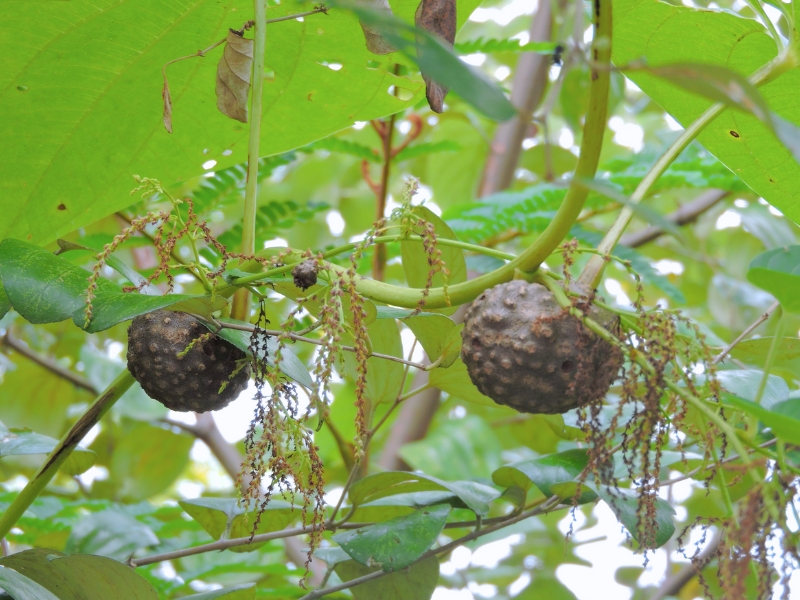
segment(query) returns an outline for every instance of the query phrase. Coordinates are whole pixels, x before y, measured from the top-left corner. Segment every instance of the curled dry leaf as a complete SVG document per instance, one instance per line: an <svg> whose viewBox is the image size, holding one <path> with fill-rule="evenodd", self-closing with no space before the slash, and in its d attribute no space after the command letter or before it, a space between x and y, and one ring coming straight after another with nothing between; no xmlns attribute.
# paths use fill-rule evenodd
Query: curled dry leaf
<svg viewBox="0 0 800 600"><path fill-rule="evenodd" d="M172 120L172 105L168 83L165 71L164 73L164 81L162 90L163 106L163 123L168 133L173 133Z"/></svg>
<svg viewBox="0 0 800 600"><path fill-rule="evenodd" d="M378 29L360 20L360 24L364 34L367 48L373 54L381 55L394 52L398 49L395 47L383 37ZM376 10L385 11L392 15L392 10L387 0L359 0L359 4L367 6Z"/></svg>
<svg viewBox="0 0 800 600"><path fill-rule="evenodd" d="M251 79L251 71L254 53L254 40L243 38L243 34L234 30L230 30L227 37L223 55L218 65L216 83L217 108L226 116L244 123L248 122L248 109L247 102Z"/></svg>
<svg viewBox="0 0 800 600"><path fill-rule="evenodd" d="M421 0L415 15L415 24L418 28L426 31L446 41L449 46L453 47L456 31L456 0ZM449 89L431 79L423 70L422 75L426 85L426 97L430 107L434 112L441 113L443 109L443 101ZM418 52L420 51L418 41Z"/></svg>

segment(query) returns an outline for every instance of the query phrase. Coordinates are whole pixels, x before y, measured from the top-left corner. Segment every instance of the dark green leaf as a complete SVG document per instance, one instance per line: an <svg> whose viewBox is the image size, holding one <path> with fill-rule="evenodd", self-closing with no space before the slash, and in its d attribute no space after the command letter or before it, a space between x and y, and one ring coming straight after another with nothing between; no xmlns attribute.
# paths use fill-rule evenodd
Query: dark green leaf
<svg viewBox="0 0 800 600"><path fill-rule="evenodd" d="M378 31L385 40L419 65L420 70L439 83L453 91L489 118L499 121L505 121L515 116L516 110L497 85L479 71L463 62L441 41L427 32L415 28L385 11L372 10L364 6L342 2L335 3L353 11L361 21Z"/></svg>
<svg viewBox="0 0 800 600"><path fill-rule="evenodd" d="M800 245L770 250L759 255L751 262L747 275L749 281L772 294L779 301L785 310L795 313L800 312Z"/></svg>
<svg viewBox="0 0 800 600"><path fill-rule="evenodd" d="M576 479L587 465L588 461L586 450L575 449L559 453L547 455L536 459L517 462L507 466L501 467L492 474L493 481L502 487L508 487L513 484L528 490L530 484L525 482L523 477L528 479L532 483L547 497L556 494L551 488L552 484L572 482ZM592 501L597 497L595 493L587 489L579 498L580 504Z"/></svg>
<svg viewBox="0 0 800 600"><path fill-rule="evenodd" d="M33 455L37 454L48 455L59 444L57 440L34 432L27 429L8 429L0 422L0 459L6 456L23 455ZM63 471L71 475L76 475L84 472L93 465L96 457L95 453L82 447L76 447L62 467Z"/></svg>
<svg viewBox="0 0 800 600"><path fill-rule="evenodd" d="M435 543L445 524L451 508L446 505L440 505L415 511L409 515L400 517L374 525L337 534L333 538L354 560L368 567L378 567L388 572L401 569L415 562Z"/></svg>
<svg viewBox="0 0 800 600"><path fill-rule="evenodd" d="M405 325L409 327L425 351L430 360L434 361L441 357L445 348L445 342L450 332L456 328L456 324L447 316L436 314L431 314L424 316L420 315L402 321Z"/></svg>
<svg viewBox="0 0 800 600"><path fill-rule="evenodd" d="M89 554L103 556L121 561L127 560L139 549L157 545L160 541L153 531L148 526L120 510L111 509L88 515L73 526L64 551L70 554Z"/></svg>
<svg viewBox="0 0 800 600"><path fill-rule="evenodd" d="M539 54L552 55L556 48L557 44L552 42L530 42L523 44L517 39L485 39L479 36L477 39L455 44L455 50L462 54L508 52L534 52Z"/></svg>
<svg viewBox="0 0 800 600"><path fill-rule="evenodd" d="M763 376L763 371L755 369L739 370L720 371L717 375L722 387L732 394L751 402L755 402L757 393ZM769 410L777 403L787 399L789 395L789 387L783 379L774 375L769 375L760 402L761 406Z"/></svg>
<svg viewBox="0 0 800 600"><path fill-rule="evenodd" d="M165 428L157 427L144 423L138 423L118 441L113 453L109 470L111 480L118 488L118 496L133 501L146 499L167 489L183 471L189 460L189 452L195 439L188 435L174 433Z"/></svg>
<svg viewBox="0 0 800 600"><path fill-rule="evenodd" d="M424 439L406 444L400 448L400 455L413 469L423 471L427 474L442 478L465 480L488 477L501 463L502 444L492 427L483 419L475 415L468 415L461 419L448 420L432 431Z"/></svg>
<svg viewBox="0 0 800 600"><path fill-rule="evenodd" d="M138 288L141 294L159 296L163 294L156 285L147 282L147 279L135 270L127 265L114 255L110 255L105 260L106 264L128 279L128 281ZM83 250L92 252L95 256L100 254L100 250L76 243L61 239L57 239L57 243L60 249L58 255L71 250Z"/></svg>
<svg viewBox="0 0 800 600"><path fill-rule="evenodd" d="M10 594L13 600L60 600L47 589L30 579L10 568L0 569L0 587Z"/></svg>
<svg viewBox="0 0 800 600"><path fill-rule="evenodd" d="M162 296L157 296L134 293L104 293L97 296L92 303L92 319L87 327L83 327L85 323L84 307L79 308L73 315L73 321L76 326L83 328L90 333L96 333L110 328L117 324L159 309L168 309L197 315L209 319L212 313L225 307L228 302L223 298L218 296L213 299L209 296L174 294Z"/></svg>
<svg viewBox="0 0 800 600"><path fill-rule="evenodd" d="M430 269L428 262L428 257L421 242L417 241L403 241L401 245L402 262L407 281L410 287L425 288ZM437 246L441 253L441 257L449 273L446 279L440 271L433 276L433 287L440 287L446 284L451 285L466 281L467 275L466 263L461 249L448 246ZM423 205L413 208L414 217L421 219L433 226L437 237L446 239L457 240L455 233L443 220ZM455 311L455 307L437 312L451 313Z"/></svg>
<svg viewBox="0 0 800 600"><path fill-rule="evenodd" d="M31 549L0 559L0 565L25 573L25 575L57 596L59 600L158 600L158 596L152 586L129 567L117 561L104 557L88 555L76 555L68 556L54 550L44 549Z"/></svg>
<svg viewBox="0 0 800 600"><path fill-rule="evenodd" d="M785 441L793 443L800 439L800 415L798 411L797 400L791 399L776 404L769 410L760 405L733 395L726 395L724 399L725 403L736 407L756 417L766 426L770 428L775 436Z"/></svg>
<svg viewBox="0 0 800 600"><path fill-rule="evenodd" d="M640 531L638 506L639 498L637 491L626 489L617 489L607 486L598 486L597 493L609 506L634 539L646 548L657 548L662 546L670 540L675 531L673 516L675 512L669 503L659 498L655 500L655 530L651 532Z"/></svg>
<svg viewBox="0 0 800 600"><path fill-rule="evenodd" d="M0 277L11 305L28 321L35 324L57 322L70 318L77 311L81 311L85 305L85 294L90 273L39 247L19 240L9 238L0 242ZM101 279L99 292L121 292L120 287Z"/></svg>
<svg viewBox="0 0 800 600"><path fill-rule="evenodd" d="M466 366L459 356L448 369L435 369L430 372L429 379L430 384L438 388L452 396L468 402L494 407L499 406L490 398L482 394L472 382L467 371Z"/></svg>
<svg viewBox="0 0 800 600"><path fill-rule="evenodd" d="M309 389L314 387L314 382L306 366L294 353L290 348L284 347L281 351L282 359L279 367L282 373ZM253 355L250 351L250 332L224 328L216 332L210 324L206 325L219 336L232 344L249 355ZM268 363L274 365L273 358L279 347L278 341L271 337L267 341ZM244 325L250 324L226 318L217 319L224 323L236 323Z"/></svg>
<svg viewBox="0 0 800 600"><path fill-rule="evenodd" d="M253 534L253 528L257 516L255 512L246 513L236 498L217 498L209 497L179 501L180 506L208 532L215 539L228 539L246 537ZM281 500L271 499L260 517L258 529L255 533L259 534L280 530L287 526L296 516L290 503ZM249 552L262 546L264 543L230 548L235 552Z"/></svg>
<svg viewBox="0 0 800 600"><path fill-rule="evenodd" d="M378 579L366 582L350 589L356 600L430 600L439 578L439 563L436 557L431 557L410 566L407 571L391 573ZM335 570L342 580L346 582L379 570L359 564L355 561L346 561L337 564Z"/></svg>
<svg viewBox="0 0 800 600"><path fill-rule="evenodd" d="M412 473L396 471L390 471L373 475L360 480L353 485L349 492L349 498L352 505L357 506L363 505L385 497L413 492L443 490L447 490L457 495L464 504L474 512L481 515L486 514L489 508L488 503L500 496L499 492L488 486L479 483L467 481L448 482L419 473Z"/></svg>

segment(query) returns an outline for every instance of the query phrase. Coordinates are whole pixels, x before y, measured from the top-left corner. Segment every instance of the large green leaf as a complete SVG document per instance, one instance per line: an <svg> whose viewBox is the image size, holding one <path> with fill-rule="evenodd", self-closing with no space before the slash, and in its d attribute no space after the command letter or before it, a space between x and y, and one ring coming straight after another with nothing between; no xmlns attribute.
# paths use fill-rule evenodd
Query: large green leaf
<svg viewBox="0 0 800 600"><path fill-rule="evenodd" d="M489 509L489 502L501 496L498 491L486 485L470 481L461 481L449 482L420 473L413 473L397 471L390 471L369 476L356 482L349 491L349 499L354 506L358 506L391 496L413 492L444 490L454 493L464 505L480 515L485 515Z"/></svg>
<svg viewBox="0 0 800 600"><path fill-rule="evenodd" d="M73 526L68 539L65 551L70 554L87 554L98 555L123 561L132 556L136 550L158 544L159 540L151 528L128 514L116 509L110 509L88 515Z"/></svg>
<svg viewBox="0 0 800 600"><path fill-rule="evenodd" d="M180 506L194 519L215 539L229 539L249 536L255 532L253 530L257 516L254 512L247 514L236 498L217 498L210 497L179 501ZM292 521L296 516L292 507L288 502L272 499L258 518L258 527L255 533L260 534L282 529ZM264 544L255 544L230 548L236 552L248 552L256 549Z"/></svg>
<svg viewBox="0 0 800 600"><path fill-rule="evenodd" d="M643 58L651 68L681 62L694 63L701 56L703 63L725 67L748 76L776 56L775 43L756 20L741 18L729 12L702 10L646 0L621 0L614 3L614 42L613 61L618 67ZM753 189L795 222L800 221L800 206L795 199L800 191L800 167L791 154L763 123L751 114L729 109L708 125L698 137L700 142ZM640 88L657 102L681 124L687 126L712 104L711 100L688 91L644 70L626 73ZM792 69L759 90L771 109L790 122L800 123L800 108L795 100L800 90L800 71Z"/></svg>
<svg viewBox="0 0 800 600"><path fill-rule="evenodd" d="M478 70L461 61L438 37L424 30L416 29L396 18L387 11L373 9L364 3L354 4L338 1L337 4L348 7L356 13L362 21L378 31L384 39L419 65L422 72L458 94L466 101L488 117L500 121L505 121L515 116L516 110L497 84Z"/></svg>
<svg viewBox="0 0 800 600"><path fill-rule="evenodd" d="M238 28L253 15L249 0L195 0L180 5L151 0L132 0L99 4L86 0L67 2L21 3L6 15L0 48L6 58L0 80L0 111L4 116L0 130L4 142L0 154L0 187L7 211L0 227L0 238L11 234L40 244L131 204L132 174L143 174L172 184L202 173L201 163L214 158L223 167L244 161L248 127L218 113L214 96L214 75L221 48L206 57L178 63L168 67L175 134L167 134L162 125L161 68L169 60L194 53L225 37L229 27ZM419 77L396 77L388 61L378 68L368 68L374 57L367 52L357 19L345 10L331 10L329 15L317 15L270 26L267 38L261 154L266 155L301 146L352 124L391 114L417 102L423 89ZM297 2L269 8L269 19L291 14L309 8ZM408 91L408 101L401 101L388 91L393 84ZM337 71L326 66L335 63L343 66Z"/></svg>
<svg viewBox="0 0 800 600"><path fill-rule="evenodd" d="M0 565L10 568L25 575L57 596L61 600L158 600L158 596L151 585L131 568L117 561L104 557L88 555L76 555L68 556L54 550L44 549L31 549L0 559Z"/></svg>
<svg viewBox="0 0 800 600"><path fill-rule="evenodd" d="M598 486L597 493L609 506L628 531L644 548L657 548L665 544L671 538L675 531L675 526L673 520L674 510L670 504L664 500L659 498L655 499L655 519L652 530L645 531L639 517L640 512L638 507L639 499L638 492L634 490L618 488L607 486Z"/></svg>
<svg viewBox="0 0 800 600"><path fill-rule="evenodd" d="M734 395L726 395L724 401L758 418L763 424L771 429L776 437L794 444L800 437L800 400L794 399L785 400L776 404L769 410L756 403Z"/></svg>
<svg viewBox="0 0 800 600"><path fill-rule="evenodd" d="M12 600L60 600L55 596L47 589L30 579L10 568L0 569L0 587L11 595Z"/></svg>
<svg viewBox="0 0 800 600"><path fill-rule="evenodd" d="M308 369L290 348L284 347L281 352L282 359L279 367L281 372L307 388L315 386ZM244 331L229 329L223 329L215 333L249 355L253 355L250 348L250 334ZM270 364L274 364L273 360L280 343L271 336L267 341L267 359ZM234 319L223 318L219 321L231 323L248 324ZM213 328L209 325L209 330Z"/></svg>
<svg viewBox="0 0 800 600"><path fill-rule="evenodd" d="M165 428L157 427L144 423L139 423L118 441L113 453L109 472L113 483L117 485L119 496L128 500L142 500L159 493L163 491L173 483L185 468L189 460L189 452L194 442L193 438L187 435L174 433Z"/></svg>
<svg viewBox="0 0 800 600"><path fill-rule="evenodd" d="M575 449L559 453L544 456L536 459L517 462L507 466L501 467L492 474L493 481L502 487L508 487L515 485L526 490L533 484L547 497L557 493L550 488L555 484L573 482L584 469L588 462L586 450ZM579 503L591 502L598 497L595 493L587 489L580 494Z"/></svg>
<svg viewBox="0 0 800 600"><path fill-rule="evenodd" d="M431 557L410 566L407 571L391 573L351 588L355 600L429 600L434 592L439 576L439 563L436 557ZM344 582L375 572L378 568L364 566L355 561L346 561L336 564L335 571Z"/></svg>
<svg viewBox="0 0 800 600"><path fill-rule="evenodd" d="M428 257L421 242L415 241L401 242L402 264L409 286L419 288L425 287L431 268L428 263ZM432 287L440 287L445 284L450 285L466 281L467 277L466 263L461 249L448 246L437 246L441 253L441 258L448 271L446 281L441 271L436 273L432 278ZM446 239L457 240L455 233L443 220L423 205L413 209L414 216L432 225L437 236ZM455 308L436 311L450 313L455 312Z"/></svg>
<svg viewBox="0 0 800 600"><path fill-rule="evenodd" d="M779 370L792 376L800 371L800 338L785 337L780 340L777 351L772 364L772 368L777 371ZM773 337L764 337L743 341L736 345L731 352L731 356L748 364L762 366L765 362L769 351L773 343Z"/></svg>
<svg viewBox="0 0 800 600"><path fill-rule="evenodd" d="M27 429L9 429L0 422L0 459L6 456L23 455L33 455L38 454L49 455L59 442L55 439L39 434ZM77 447L67 459L62 467L63 471L71 475L76 475L84 472L93 465L95 458L95 453L84 448Z"/></svg>
<svg viewBox="0 0 800 600"><path fill-rule="evenodd" d="M213 299L202 296L178 294L159 296L123 292L117 285L102 279L98 280L98 290L92 304L92 321L85 327L84 308L89 272L33 244L10 238L0 242L0 277L11 304L26 320L35 324L59 322L71 317L76 325L91 333L101 331L142 314L158 309L171 307L196 314L206 315L225 306L227 301L220 297Z"/></svg>
<svg viewBox="0 0 800 600"><path fill-rule="evenodd" d="M788 247L778 248L762 253L754 258L747 273L748 280L759 287L769 292L779 300L783 308L794 313L800 312L800 244Z"/></svg>
<svg viewBox="0 0 800 600"><path fill-rule="evenodd" d="M444 526L451 507L445 504L415 511L408 515L399 517L374 525L340 533L333 538L353 559L365 566L381 568L385 571L395 571L404 568L418 560L436 541Z"/></svg>
<svg viewBox="0 0 800 600"><path fill-rule="evenodd" d="M743 369L739 370L720 371L717 375L722 387L729 392L750 402L755 402L764 372L757 369ZM767 409L771 409L774 405L787 399L789 395L789 388L784 379L774 375L768 375L765 387L759 400L761 405Z"/></svg>

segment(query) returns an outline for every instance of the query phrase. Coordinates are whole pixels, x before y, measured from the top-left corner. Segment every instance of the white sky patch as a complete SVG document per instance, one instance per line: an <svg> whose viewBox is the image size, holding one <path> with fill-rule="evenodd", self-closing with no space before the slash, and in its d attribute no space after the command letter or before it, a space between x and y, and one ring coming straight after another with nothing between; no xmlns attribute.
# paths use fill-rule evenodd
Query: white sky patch
<svg viewBox="0 0 800 600"><path fill-rule="evenodd" d="M514 19L521 15L532 14L536 9L538 5L538 1L526 0L512 0L503 6L488 8L477 8L471 15L469 20L474 22L481 23L491 20L503 26L508 24Z"/></svg>
<svg viewBox="0 0 800 600"><path fill-rule="evenodd" d="M605 280L604 285L609 294L615 297L617 304L621 306L630 306L631 302L629 296L624 291L619 281L615 279L609 278Z"/></svg>
<svg viewBox="0 0 800 600"><path fill-rule="evenodd" d="M223 157L224 156L230 156L233 152L233 150L231 149L226 149L221 153Z"/></svg>
<svg viewBox="0 0 800 600"><path fill-rule="evenodd" d="M483 65L486 59L486 54L480 53L475 53L466 55L460 57L461 60L466 63L473 66L479 67Z"/></svg>
<svg viewBox="0 0 800 600"><path fill-rule="evenodd" d="M773 24L777 25L782 15L781 11L776 8L765 3L763 6L765 12L768 17L773 23Z"/></svg>
<svg viewBox="0 0 800 600"><path fill-rule="evenodd" d="M735 228L740 226L742 221L741 216L738 212L728 209L718 217L715 227L718 230L722 230L730 228Z"/></svg>
<svg viewBox="0 0 800 600"><path fill-rule="evenodd" d="M397 126L398 131L404 135L408 133L411 129L412 125L409 121L401 121Z"/></svg>
<svg viewBox="0 0 800 600"><path fill-rule="evenodd" d="M510 596L516 596L529 585L531 581L531 576L527 573L523 573L518 579L513 582L508 586L507 591Z"/></svg>
<svg viewBox="0 0 800 600"><path fill-rule="evenodd" d="M215 420L224 438L230 443L234 443L244 438L249 424L253 417L255 407L252 400L255 395L256 389L252 379L245 390L241 393L237 399L222 409L214 413ZM269 388L265 387L264 393L269 394Z"/></svg>
<svg viewBox="0 0 800 600"><path fill-rule="evenodd" d="M619 145L630 148L635 152L642 151L644 144L644 131L642 127L634 123L626 123L620 116L613 116L609 121L609 128L615 132L614 141Z"/></svg>
<svg viewBox="0 0 800 600"><path fill-rule="evenodd" d="M665 113L665 120L670 130L675 131L680 131L684 128L671 116Z"/></svg>
<svg viewBox="0 0 800 600"><path fill-rule="evenodd" d="M681 275L684 271L684 265L678 261L667 259L662 259L653 264L654 268L660 273L664 275L668 275L672 274L677 275Z"/></svg>
<svg viewBox="0 0 800 600"><path fill-rule="evenodd" d="M502 65L496 69L494 73L495 78L500 81L504 81L507 77L508 78L511 73L511 69L504 65Z"/></svg>
<svg viewBox="0 0 800 600"><path fill-rule="evenodd" d="M528 138L524 140L523 139L522 146L523 150L527 150L535 146L536 144L536 139L534 138Z"/></svg>
<svg viewBox="0 0 800 600"><path fill-rule="evenodd" d="M737 199L734 201L734 205L738 208L746 208L749 206L749 202L747 200L743 199Z"/></svg>
<svg viewBox="0 0 800 600"><path fill-rule="evenodd" d="M424 205L436 215L441 217L442 213L441 207L436 203L430 200L426 200Z"/></svg>
<svg viewBox="0 0 800 600"><path fill-rule="evenodd" d="M86 471L77 476L80 482L86 487L90 487L94 481L108 479L109 473L108 468L101 466L92 466Z"/></svg>
<svg viewBox="0 0 800 600"><path fill-rule="evenodd" d="M207 161L202 164L202 168L205 170L213 169L212 168L217 165L217 161L212 159Z"/></svg>
<svg viewBox="0 0 800 600"><path fill-rule="evenodd" d="M626 91L636 93L641 93L641 88L630 79L626 77L624 81L625 85Z"/></svg>
<svg viewBox="0 0 800 600"><path fill-rule="evenodd" d="M264 242L264 248L279 247L288 247L288 243L285 239L278 237L271 239Z"/></svg>
<svg viewBox="0 0 800 600"><path fill-rule="evenodd" d="M779 217L783 217L783 213L772 205L771 204L768 208L769 212L775 216Z"/></svg>
<svg viewBox="0 0 800 600"><path fill-rule="evenodd" d="M326 218L326 222L331 234L335 237L341 236L345 228L345 222L340 212L336 209L328 211Z"/></svg>
<svg viewBox="0 0 800 600"><path fill-rule="evenodd" d="M487 584L479 584L476 582L469 582L468 587L469 591L473 593L474 596L485 598L494 598L497 593L497 588L495 585Z"/></svg>
<svg viewBox="0 0 800 600"><path fill-rule="evenodd" d="M360 130L364 128L368 123L365 121L357 121L352 125L353 129L358 130Z"/></svg>
<svg viewBox="0 0 800 600"><path fill-rule="evenodd" d="M205 488L205 486L197 482L186 480L180 480L177 485L177 490L182 499L195 499L201 496Z"/></svg>
<svg viewBox="0 0 800 600"><path fill-rule="evenodd" d="M574 144L574 136L572 132L567 128L562 128L559 133L558 140L558 144L563 148L567 149L571 148Z"/></svg>
<svg viewBox="0 0 800 600"><path fill-rule="evenodd" d="M106 353L112 360L116 360L121 358L122 351L126 348L121 342L115 341L111 341L108 345L106 349Z"/></svg>
<svg viewBox="0 0 800 600"><path fill-rule="evenodd" d="M511 555L513 545L523 542L523 536L519 534L514 534L509 537L486 544L476 549L471 558L470 564L475 567L483 567L491 569L496 568L499 562Z"/></svg>
<svg viewBox="0 0 800 600"><path fill-rule="evenodd" d="M408 357L415 339L415 337L412 331L408 329L402 329L401 333L401 337L403 348L403 356ZM421 344L417 343L411 356L411 360L415 362L421 362L424 357L424 351Z"/></svg>
<svg viewBox="0 0 800 600"><path fill-rule="evenodd" d="M437 587L432 595L431 600L474 600L473 594L467 589L454 590L441 587Z"/></svg>

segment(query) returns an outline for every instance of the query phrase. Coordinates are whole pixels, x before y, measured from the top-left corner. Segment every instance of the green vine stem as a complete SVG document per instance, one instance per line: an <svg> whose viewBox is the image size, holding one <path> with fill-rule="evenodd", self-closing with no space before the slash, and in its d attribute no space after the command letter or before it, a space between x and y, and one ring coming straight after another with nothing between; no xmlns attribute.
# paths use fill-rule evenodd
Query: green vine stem
<svg viewBox="0 0 800 600"><path fill-rule="evenodd" d="M728 107L720 102L713 105L685 129L646 174L630 197L631 204L636 205L645 198L652 187L670 165L695 138L701 131ZM593 290L599 284L606 262L601 255L610 254L617 244L634 213L632 206L625 206L597 248L600 256L591 257L577 281ZM796 58L790 48L786 51L756 71L749 79L753 85L758 86L773 80L796 64Z"/></svg>
<svg viewBox="0 0 800 600"><path fill-rule="evenodd" d="M54 449L48 456L44 464L36 474L27 484L0 518L0 538L5 537L19 519L52 479L58 470L89 431L108 411L113 405L131 386L135 380L126 368L97 398L94 402L63 437Z"/></svg>
<svg viewBox="0 0 800 600"><path fill-rule="evenodd" d="M241 254L249 256L255 255L255 236L258 184L259 152L262 106L266 37L266 0L254 0L255 25L254 30L254 58L251 77L252 95L249 119L250 123L248 149L248 161L244 208L242 242ZM240 288L234 295L231 317L241 320L249 320L250 292L245 288Z"/></svg>
<svg viewBox="0 0 800 600"><path fill-rule="evenodd" d="M473 300L486 289L511 280L517 270L528 272L535 271L539 266L563 240L576 220L584 204L588 191L584 186L572 185L568 190L564 200L550 224L531 246L504 266L469 281L448 286L446 292L444 288L432 288L425 302L426 308L433 309L462 304ZM595 4L595 32L591 50L594 64L591 74L588 107L578 164L575 173L576 179L593 178L598 164L607 118L612 32L611 0L598 0ZM356 275L355 280L357 291L366 298L404 308L416 308L423 297L423 289L399 287ZM237 279L237 285L244 285L264 278L266 273L257 273L252 277ZM256 262L251 262L241 266L243 270L257 271L262 267ZM343 275L347 270L335 265L329 265L334 270ZM231 290L221 286L218 291L222 295L230 294ZM292 268L278 267L287 271Z"/></svg>

